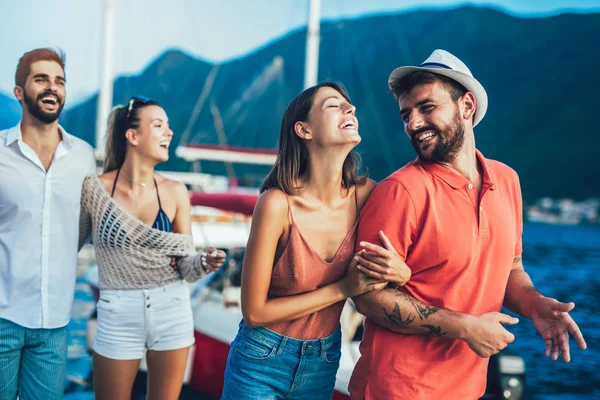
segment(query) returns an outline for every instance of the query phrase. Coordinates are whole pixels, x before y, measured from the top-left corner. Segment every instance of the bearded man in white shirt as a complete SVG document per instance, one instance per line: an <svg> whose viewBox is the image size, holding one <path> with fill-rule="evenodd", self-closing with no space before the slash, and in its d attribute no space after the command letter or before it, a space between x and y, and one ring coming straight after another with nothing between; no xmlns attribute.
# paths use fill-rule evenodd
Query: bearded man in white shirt
<svg viewBox="0 0 600 400"><path fill-rule="evenodd" d="M76 275L81 187L85 176L95 171L94 150L85 142L67 133L57 122L66 98L65 56L51 49L36 49L22 55L17 65L14 94L21 104L23 113L21 121L15 127L0 132L0 400L13 400L18 396L22 399L61 399L63 395L67 347L66 326L70 319Z"/></svg>

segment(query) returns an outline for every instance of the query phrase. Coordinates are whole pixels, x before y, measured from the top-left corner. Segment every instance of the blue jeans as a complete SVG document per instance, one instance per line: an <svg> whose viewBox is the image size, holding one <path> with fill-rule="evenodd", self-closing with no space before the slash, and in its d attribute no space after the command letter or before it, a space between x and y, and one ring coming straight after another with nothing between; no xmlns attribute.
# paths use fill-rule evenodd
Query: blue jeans
<svg viewBox="0 0 600 400"><path fill-rule="evenodd" d="M269 400L282 399L331 400L341 356L341 333L340 329L326 338L311 340L301 340L287 337L263 327L249 329L242 320L237 336L231 345L225 373L222 400Z"/></svg>
<svg viewBox="0 0 600 400"><path fill-rule="evenodd" d="M51 329L32 329L23 327L8 320L0 319L0 400L14 400L18 395L21 400L39 399L60 400L63 396L67 351L67 334L66 327Z"/></svg>

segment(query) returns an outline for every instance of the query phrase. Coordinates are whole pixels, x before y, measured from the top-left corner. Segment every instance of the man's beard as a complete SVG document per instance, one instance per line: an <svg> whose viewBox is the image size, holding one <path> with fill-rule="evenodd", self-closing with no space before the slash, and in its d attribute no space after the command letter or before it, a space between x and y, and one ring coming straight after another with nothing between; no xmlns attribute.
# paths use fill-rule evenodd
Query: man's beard
<svg viewBox="0 0 600 400"><path fill-rule="evenodd" d="M59 104L58 109L54 112L50 113L43 111L37 100L38 100L48 95L53 93L47 91L37 96L37 99L33 99L24 92L24 101L27 106L28 110L35 118L44 123L49 124L55 122L58 118L62 111L64 104L61 100L57 97Z"/></svg>
<svg viewBox="0 0 600 400"><path fill-rule="evenodd" d="M457 110L452 121L442 129L437 129L431 125L422 128L413 134L411 142L421 160L429 162L450 162L454 160L464 143L464 127L462 123L459 110ZM429 144L434 147L429 156L421 149L420 143L417 138L418 134L427 131L433 131L437 139L436 143Z"/></svg>

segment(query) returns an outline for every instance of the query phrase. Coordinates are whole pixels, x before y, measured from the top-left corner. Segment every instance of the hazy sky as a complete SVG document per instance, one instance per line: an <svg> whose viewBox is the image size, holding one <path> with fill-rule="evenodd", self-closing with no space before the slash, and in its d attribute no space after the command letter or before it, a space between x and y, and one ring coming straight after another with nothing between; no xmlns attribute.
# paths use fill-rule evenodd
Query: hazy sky
<svg viewBox="0 0 600 400"><path fill-rule="evenodd" d="M213 61L222 61L243 55L280 36L307 23L308 0L115 0L117 5L114 57L116 75L137 73L151 60L168 48L179 48L193 55ZM37 47L61 47L67 54L67 72L69 99L67 107L99 87L103 0L0 0L0 45L3 55L0 62L0 92L11 93L14 85L14 72L18 59L24 52ZM468 2L453 0L322 0L322 19L352 18L360 15L399 11L421 7L450 7L466 3L482 5L490 4L518 15L541 16L554 14L569 10L580 12L600 11L600 0L493 0Z"/></svg>

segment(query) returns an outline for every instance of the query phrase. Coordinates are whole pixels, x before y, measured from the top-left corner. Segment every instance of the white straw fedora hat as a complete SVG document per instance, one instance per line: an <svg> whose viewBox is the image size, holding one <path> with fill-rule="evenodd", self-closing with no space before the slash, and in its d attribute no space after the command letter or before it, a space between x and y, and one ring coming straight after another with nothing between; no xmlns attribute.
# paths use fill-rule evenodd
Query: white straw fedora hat
<svg viewBox="0 0 600 400"><path fill-rule="evenodd" d="M469 91L473 93L477 102L473 126L476 126L483 118L487 110L488 102L487 93L481 84L475 79L467 66L459 59L445 50L437 49L419 66L407 66L396 68L390 75L388 81L388 85L391 89L393 82L416 70L423 70L448 77L456 81L465 87Z"/></svg>

